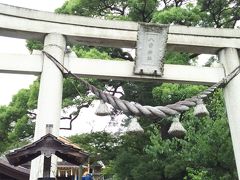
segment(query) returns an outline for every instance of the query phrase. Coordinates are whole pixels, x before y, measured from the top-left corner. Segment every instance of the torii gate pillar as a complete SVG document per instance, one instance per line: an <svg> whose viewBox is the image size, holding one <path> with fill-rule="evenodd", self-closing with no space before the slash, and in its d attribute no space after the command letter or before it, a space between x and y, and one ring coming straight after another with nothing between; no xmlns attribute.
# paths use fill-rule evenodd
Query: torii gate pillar
<svg viewBox="0 0 240 180"><path fill-rule="evenodd" d="M39 139L46 134L46 124L53 124L52 133L53 135L58 136L59 132L60 121L62 100L63 78L62 74L54 63L50 60L44 55L43 58L44 58L41 77L40 82L39 94L38 98L37 111L36 125L35 126L34 141ZM44 42L44 50L52 55L57 58L59 62L63 64L64 58L64 54L66 45L66 41L64 36L60 34L54 33L46 35ZM39 177L43 177L43 156L42 156L32 161L31 165L30 180L35 180L39 178ZM51 176L55 176L57 162L57 158L53 156L51 166Z"/></svg>
<svg viewBox="0 0 240 180"><path fill-rule="evenodd" d="M236 165L237 167L238 176L240 176L240 141L239 143L240 137L240 98L239 94L240 86L240 76L238 75L230 81L226 87L225 86L224 91L225 105L227 110L228 120L229 125L230 129L234 152ZM238 54L237 49L231 48L224 48L226 49L222 49L219 53L219 58L224 67L226 76L228 74L240 65L240 62Z"/></svg>

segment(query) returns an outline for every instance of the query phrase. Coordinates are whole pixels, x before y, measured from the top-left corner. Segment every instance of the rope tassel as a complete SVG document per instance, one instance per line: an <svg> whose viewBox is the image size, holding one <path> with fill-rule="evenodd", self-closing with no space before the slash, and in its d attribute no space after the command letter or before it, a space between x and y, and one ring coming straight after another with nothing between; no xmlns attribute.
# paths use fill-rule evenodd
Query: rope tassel
<svg viewBox="0 0 240 180"><path fill-rule="evenodd" d="M186 133L186 131L184 127L182 125L179 120L180 115L178 115L174 117L173 120L173 121L168 131L168 133L172 136L179 138L183 137Z"/></svg>
<svg viewBox="0 0 240 180"><path fill-rule="evenodd" d="M99 116L106 116L110 114L109 108L108 107L104 102L103 100L100 100L100 103L96 110L95 114Z"/></svg>
<svg viewBox="0 0 240 180"><path fill-rule="evenodd" d="M136 118L132 118L134 119L131 119L131 121L127 127L126 133L127 132L142 132L143 134L144 130L142 127L141 127Z"/></svg>
<svg viewBox="0 0 240 180"><path fill-rule="evenodd" d="M203 117L209 115L209 113L205 105L206 104L204 104L202 99L199 99L197 102L197 104L194 108L194 113L193 114L198 117Z"/></svg>

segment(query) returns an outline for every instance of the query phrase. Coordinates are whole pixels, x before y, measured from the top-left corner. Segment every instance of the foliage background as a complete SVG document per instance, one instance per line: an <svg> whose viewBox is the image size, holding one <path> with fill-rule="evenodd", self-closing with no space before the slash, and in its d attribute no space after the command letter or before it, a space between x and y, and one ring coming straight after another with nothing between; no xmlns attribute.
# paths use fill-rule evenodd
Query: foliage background
<svg viewBox="0 0 240 180"><path fill-rule="evenodd" d="M104 173L106 177L112 177L116 179L140 180L145 179L175 179L191 179L195 180L204 179L237 179L237 176L231 140L224 104L222 90L218 91L206 101L210 116L199 119L192 115L192 110L184 113L181 120L188 133L183 139L172 138L167 132L170 125L170 120L155 121L145 118L137 119L144 129L144 133L138 132L129 132L122 135L103 132L94 132L90 134L81 134L73 136L70 139L92 154L92 160L102 160L106 166ZM223 28L234 28L240 17L240 2L236 0L200 0L194 1L186 0L74 0L68 0L55 13L70 14L117 20L123 20L192 26ZM35 113L39 86L39 79L28 88L20 90L13 98L9 106L0 106L0 152L3 153L12 148L19 147L28 142L33 137ZM92 84L102 89L112 86L113 90L108 93L117 94L119 86L123 88L124 93L121 98L128 100L150 105L164 105L181 100L196 94L207 87L201 86L177 84L157 83L127 82L107 80L86 79ZM94 98L87 96L87 89L81 84L72 78L65 78L64 82L63 103L63 108L75 106L76 110L68 118L76 118L83 107L88 107ZM70 45L78 57L125 60L133 61L134 57L123 49L85 46L78 44ZM192 65L199 55L181 52L167 52L164 63ZM43 48L42 43L30 39L27 46L30 51ZM113 111L111 116L114 121L115 116L121 112ZM207 65L218 59L211 58Z"/></svg>

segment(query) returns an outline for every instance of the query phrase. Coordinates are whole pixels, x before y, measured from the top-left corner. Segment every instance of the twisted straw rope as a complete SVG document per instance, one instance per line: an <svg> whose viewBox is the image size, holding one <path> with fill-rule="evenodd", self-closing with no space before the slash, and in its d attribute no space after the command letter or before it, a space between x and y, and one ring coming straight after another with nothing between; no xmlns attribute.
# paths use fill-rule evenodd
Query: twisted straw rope
<svg viewBox="0 0 240 180"><path fill-rule="evenodd" d="M65 70L68 74L77 79L86 85L88 89L92 91L97 97L110 104L115 108L121 110L124 114L131 115L148 117L153 118L166 118L166 117L175 115L179 114L188 110L192 107L196 106L199 99L203 99L207 97L211 94L218 88L225 85L231 81L234 77L240 73L240 66L239 66L235 69L228 75L220 81L205 90L197 95L175 103L164 106L144 106L140 104L135 102L131 102L124 100L122 100L107 93L105 93L101 90L90 84L86 81L73 74L57 60L51 55L45 51L42 52L61 70L63 74Z"/></svg>
<svg viewBox="0 0 240 180"><path fill-rule="evenodd" d="M212 86L199 94L199 95L188 98L182 101L179 101L173 104L171 104L164 106L154 106L156 107L150 106L144 106L140 104L133 102L132 103L128 101L124 100L122 100L109 94L105 93L93 86L82 80L81 81L85 83L88 88L98 97L104 101L110 104L115 108L123 111L124 114L139 116L142 116L154 118L158 117L159 118L167 118L165 117L176 115L188 110L191 106L192 107L196 106L198 100L201 99L205 98L209 95L213 93L222 83L217 84Z"/></svg>

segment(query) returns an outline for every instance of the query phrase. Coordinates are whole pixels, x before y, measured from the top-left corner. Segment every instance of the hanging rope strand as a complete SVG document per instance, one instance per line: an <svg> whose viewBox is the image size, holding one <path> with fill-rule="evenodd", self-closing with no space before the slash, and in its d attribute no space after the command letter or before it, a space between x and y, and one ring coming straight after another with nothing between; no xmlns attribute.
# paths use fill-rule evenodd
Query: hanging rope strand
<svg viewBox="0 0 240 180"><path fill-rule="evenodd" d="M197 102L199 99L203 99L207 97L214 92L217 88L222 87L228 84L234 77L240 73L240 67L235 68L232 72L220 81L205 90L197 95L175 103L164 106L158 106L154 107L150 106L144 106L134 102L129 102L125 100L122 100L118 98L106 93L90 84L86 81L73 74L56 59L51 55L45 51L42 52L59 68L59 69L62 73L67 72L67 74L77 79L86 85L88 89L92 91L96 96L105 102L111 104L114 108L124 111L122 112L129 115L142 116L156 118L156 117L161 118L167 118L165 117L176 115L186 111L191 107L192 107L196 106Z"/></svg>

